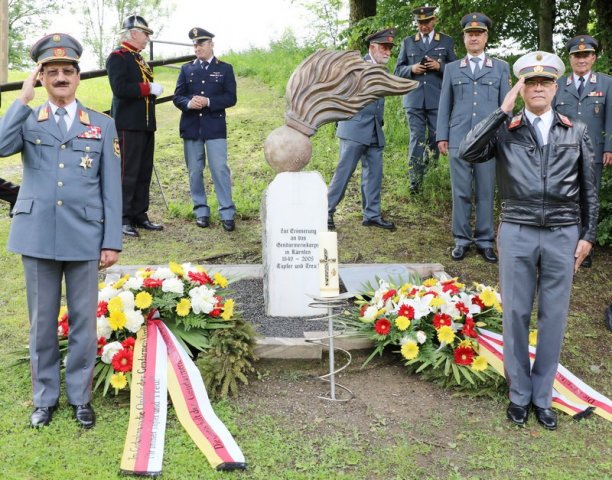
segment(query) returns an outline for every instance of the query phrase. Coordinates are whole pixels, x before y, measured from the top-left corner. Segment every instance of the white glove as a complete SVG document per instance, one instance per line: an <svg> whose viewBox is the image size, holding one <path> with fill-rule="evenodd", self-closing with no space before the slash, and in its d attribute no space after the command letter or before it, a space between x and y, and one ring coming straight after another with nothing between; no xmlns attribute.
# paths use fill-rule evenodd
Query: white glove
<svg viewBox="0 0 612 480"><path fill-rule="evenodd" d="M158 97L159 96L163 93L163 87L161 84L153 82L149 82L150 90L150 94Z"/></svg>

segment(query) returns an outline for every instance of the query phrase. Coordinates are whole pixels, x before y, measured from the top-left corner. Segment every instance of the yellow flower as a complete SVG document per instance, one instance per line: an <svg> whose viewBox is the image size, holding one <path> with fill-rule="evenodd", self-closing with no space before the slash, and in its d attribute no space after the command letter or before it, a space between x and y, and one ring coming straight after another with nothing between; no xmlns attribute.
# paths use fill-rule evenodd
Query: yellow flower
<svg viewBox="0 0 612 480"><path fill-rule="evenodd" d="M120 289L125 283L129 278L129 275L125 275L118 280L111 286L116 289Z"/></svg>
<svg viewBox="0 0 612 480"><path fill-rule="evenodd" d="M443 298L439 297L434 297L430 302L430 306L434 307L435 308L440 306L444 304L445 302Z"/></svg>
<svg viewBox="0 0 612 480"><path fill-rule="evenodd" d="M125 314L121 311L115 311L110 313L108 320L108 322L112 329L116 331L125 327L126 323L126 318Z"/></svg>
<svg viewBox="0 0 612 480"><path fill-rule="evenodd" d="M221 316L226 321L231 319L233 315L234 311L234 300L232 299L227 299L225 302Z"/></svg>
<svg viewBox="0 0 612 480"><path fill-rule="evenodd" d="M537 344L537 330L531 330L529 334L529 345L534 346L538 345Z"/></svg>
<svg viewBox="0 0 612 480"><path fill-rule="evenodd" d="M218 272L213 275L213 279L215 284L222 288L226 288L228 284L228 282L226 278L219 273Z"/></svg>
<svg viewBox="0 0 612 480"><path fill-rule="evenodd" d="M147 292L142 291L138 293L135 298L135 306L140 309L145 309L151 306L153 297Z"/></svg>
<svg viewBox="0 0 612 480"><path fill-rule="evenodd" d="M395 321L395 324L400 331L404 331L408 328L410 324L410 320L406 317L404 316L398 316Z"/></svg>
<svg viewBox="0 0 612 480"><path fill-rule="evenodd" d="M99 282L98 286L98 290L102 290L103 289L106 287L106 283L104 282Z"/></svg>
<svg viewBox="0 0 612 480"><path fill-rule="evenodd" d="M66 306L61 306L59 312L58 317L58 321L60 321L65 314L68 313L68 310Z"/></svg>
<svg viewBox="0 0 612 480"><path fill-rule="evenodd" d="M419 352L419 348L416 342L410 341L406 343L401 347L401 353L407 360L411 360L416 358L418 356Z"/></svg>
<svg viewBox="0 0 612 480"><path fill-rule="evenodd" d="M453 330L450 326L441 326L437 331L437 336L439 341L448 344L452 343L455 337L455 334Z"/></svg>
<svg viewBox="0 0 612 480"><path fill-rule="evenodd" d="M118 296L114 296L116 297L111 298L108 303L108 310L110 313L117 312L121 312L123 309L123 303L120 297Z"/></svg>
<svg viewBox="0 0 612 480"><path fill-rule="evenodd" d="M125 388L127 384L127 379L124 373L120 372L112 375L110 381L110 385L117 390L119 390Z"/></svg>
<svg viewBox="0 0 612 480"><path fill-rule="evenodd" d="M191 307L191 304L188 298L182 298L178 303L176 307L176 311L177 315L183 317L188 315L190 311Z"/></svg>
<svg viewBox="0 0 612 480"><path fill-rule="evenodd" d="M427 278L423 283L424 286L429 287L434 286L438 284L438 280L434 278Z"/></svg>
<svg viewBox="0 0 612 480"><path fill-rule="evenodd" d="M503 312L502 305L498 302L496 302L493 306L496 312L501 313Z"/></svg>
<svg viewBox="0 0 612 480"><path fill-rule="evenodd" d="M153 273L153 271L149 269L139 269L137 272L138 276L139 276L144 279L149 278Z"/></svg>
<svg viewBox="0 0 612 480"><path fill-rule="evenodd" d="M175 262L169 262L169 267L172 272L176 275L180 277L183 277L185 273L183 267L179 264Z"/></svg>
<svg viewBox="0 0 612 480"><path fill-rule="evenodd" d="M492 307L495 303L498 303L497 300L495 293L490 288L486 288L479 295L484 304L488 307Z"/></svg>
<svg viewBox="0 0 612 480"><path fill-rule="evenodd" d="M475 357L471 366L472 369L476 371L483 371L487 368L488 364L487 359L483 356L479 356Z"/></svg>
<svg viewBox="0 0 612 480"><path fill-rule="evenodd" d="M404 295L407 294L411 289L412 291L413 285L410 283L406 283L400 288L399 293L400 295Z"/></svg>
<svg viewBox="0 0 612 480"><path fill-rule="evenodd" d="M384 315L386 312L387 311L384 307L379 310L378 311L376 315L377 318Z"/></svg>
<svg viewBox="0 0 612 480"><path fill-rule="evenodd" d="M471 341L467 339L463 339L465 340L460 341L458 345L458 347L469 347L474 348L474 347Z"/></svg>
<svg viewBox="0 0 612 480"><path fill-rule="evenodd" d="M465 284L459 282L455 282L454 285L454 286L460 290L464 288L465 286Z"/></svg>

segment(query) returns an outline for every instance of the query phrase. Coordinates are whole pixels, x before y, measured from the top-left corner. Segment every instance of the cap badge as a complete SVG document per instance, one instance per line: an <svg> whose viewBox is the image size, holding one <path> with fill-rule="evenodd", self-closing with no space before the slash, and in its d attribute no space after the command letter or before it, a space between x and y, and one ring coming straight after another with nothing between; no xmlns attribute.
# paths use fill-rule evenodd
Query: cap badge
<svg viewBox="0 0 612 480"><path fill-rule="evenodd" d="M478 18L476 17L478 16L474 15L472 17L474 20Z"/></svg>
<svg viewBox="0 0 612 480"><path fill-rule="evenodd" d="M583 44L580 44L578 47L579 50L583 50L587 47Z"/></svg>
<svg viewBox="0 0 612 480"><path fill-rule="evenodd" d="M540 61L544 58L543 57L541 54L537 54L536 56L536 60L539 61Z"/></svg>
<svg viewBox="0 0 612 480"><path fill-rule="evenodd" d="M61 40L61 36L59 34L55 34L53 37L53 41L58 42Z"/></svg>
<svg viewBox="0 0 612 480"><path fill-rule="evenodd" d="M66 55L66 50L63 48L55 48L54 50L53 48L53 53L54 57L65 57Z"/></svg>
<svg viewBox="0 0 612 480"><path fill-rule="evenodd" d="M195 37L197 35L198 31L197 27L192 29L192 33Z"/></svg>
<svg viewBox="0 0 612 480"><path fill-rule="evenodd" d="M471 22L471 26L478 26L478 22L474 21L475 22Z"/></svg>
<svg viewBox="0 0 612 480"><path fill-rule="evenodd" d="M586 40L584 38L580 38L580 42L584 42Z"/></svg>
<svg viewBox="0 0 612 480"><path fill-rule="evenodd" d="M536 65L535 67L534 65L533 71L537 73L540 73L544 71L544 67L540 65Z"/></svg>

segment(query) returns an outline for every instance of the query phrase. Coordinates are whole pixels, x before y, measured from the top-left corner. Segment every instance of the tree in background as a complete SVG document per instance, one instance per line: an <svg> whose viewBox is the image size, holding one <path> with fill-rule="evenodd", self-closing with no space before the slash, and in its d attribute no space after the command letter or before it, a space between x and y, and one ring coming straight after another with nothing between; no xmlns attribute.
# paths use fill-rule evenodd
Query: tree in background
<svg viewBox="0 0 612 480"><path fill-rule="evenodd" d="M103 68L107 56L116 44L116 39L121 29L123 19L132 14L137 14L143 17L157 34L163 29L162 19L166 18L173 5L163 0L90 0L78 5L78 14L84 29L83 43L92 49L99 67Z"/></svg>
<svg viewBox="0 0 612 480"><path fill-rule="evenodd" d="M310 41L316 47L324 47L339 48L339 36L341 28L344 26L345 22L340 19L340 15L343 5L343 0L322 0L320 1L302 1L298 3L313 14L315 20L312 25L312 37Z"/></svg>
<svg viewBox="0 0 612 480"><path fill-rule="evenodd" d="M32 66L29 54L29 50L34 42L43 35L50 23L50 17L59 11L59 0L48 0L44 2L40 2L35 0L8 0L8 21L9 69L19 69L28 68ZM65 1L63 5L68 4Z"/></svg>

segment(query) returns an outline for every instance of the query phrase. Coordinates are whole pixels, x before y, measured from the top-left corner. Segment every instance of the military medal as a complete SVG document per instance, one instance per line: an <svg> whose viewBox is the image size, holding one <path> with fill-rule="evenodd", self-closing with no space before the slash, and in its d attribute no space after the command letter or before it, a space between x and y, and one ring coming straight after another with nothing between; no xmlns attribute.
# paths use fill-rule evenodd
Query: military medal
<svg viewBox="0 0 612 480"><path fill-rule="evenodd" d="M595 105L594 112L595 114L599 114L600 113L600 109L599 105Z"/></svg>
<svg viewBox="0 0 612 480"><path fill-rule="evenodd" d="M92 157L91 159L87 153L84 157L81 157L81 161L80 166L84 168L82 169L86 169L91 168L92 164Z"/></svg>

